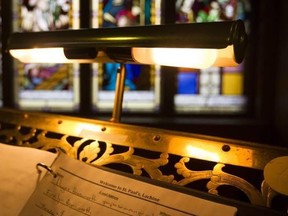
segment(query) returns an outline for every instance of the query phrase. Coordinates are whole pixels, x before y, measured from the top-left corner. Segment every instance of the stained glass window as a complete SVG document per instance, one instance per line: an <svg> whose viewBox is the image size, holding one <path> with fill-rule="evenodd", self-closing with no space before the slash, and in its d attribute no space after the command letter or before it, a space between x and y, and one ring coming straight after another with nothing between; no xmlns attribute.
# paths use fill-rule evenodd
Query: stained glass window
<svg viewBox="0 0 288 216"><path fill-rule="evenodd" d="M160 24L160 0L118 0L96 1L92 0L93 13L92 18L93 28L117 27L141 25L154 24ZM139 112L157 110L159 106L160 96L160 71L158 66L148 66L127 64L125 67L126 71L125 88L123 103L123 111L141 111ZM95 110L102 111L112 110L114 100L114 95L116 79L116 75L119 64L108 63L110 64L93 64L93 105Z"/></svg>
<svg viewBox="0 0 288 216"><path fill-rule="evenodd" d="M244 94L244 62L236 68L219 68L217 67L200 70L183 69L179 68L177 77L177 92L174 97L175 109L179 112L192 112L225 113L240 113L244 111L247 101ZM207 22L242 19L245 22L247 22L247 15L249 14L250 8L249 2L245 0L207 0L203 1L195 0L177 0L176 5L177 23L196 22Z"/></svg>
<svg viewBox="0 0 288 216"><path fill-rule="evenodd" d="M17 104L20 108L38 110L58 110L71 111L79 108L79 64L23 64L15 60L15 69L17 75L15 80ZM51 31L61 29L79 29L79 0L67 0L63 1L57 0L22 0L24 1L14 0L13 4L14 14L14 31L26 32L37 31Z"/></svg>

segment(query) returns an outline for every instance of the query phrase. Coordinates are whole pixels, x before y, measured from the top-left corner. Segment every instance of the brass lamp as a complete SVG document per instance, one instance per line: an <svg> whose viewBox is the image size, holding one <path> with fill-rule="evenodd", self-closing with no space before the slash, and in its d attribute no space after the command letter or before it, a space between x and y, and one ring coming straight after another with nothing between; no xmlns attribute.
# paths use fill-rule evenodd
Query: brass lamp
<svg viewBox="0 0 288 216"><path fill-rule="evenodd" d="M199 23L141 26L114 28L82 29L78 30L62 30L46 32L34 32L16 33L12 34L8 43L8 48L12 56L25 63L88 63L97 62L101 63L110 62L122 63L117 77L116 89L112 121L116 122L119 121L122 108L122 104L124 88L125 72L123 64L127 63L144 64L155 64L167 66L198 68L206 68L212 66L235 66L243 61L247 39L244 24L240 19L236 21L231 21L208 23Z"/></svg>

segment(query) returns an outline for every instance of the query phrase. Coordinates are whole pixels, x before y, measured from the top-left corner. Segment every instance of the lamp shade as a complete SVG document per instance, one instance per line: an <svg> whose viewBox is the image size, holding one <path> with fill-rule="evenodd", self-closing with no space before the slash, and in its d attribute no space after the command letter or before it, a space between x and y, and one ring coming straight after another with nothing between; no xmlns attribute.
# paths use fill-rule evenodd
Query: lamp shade
<svg viewBox="0 0 288 216"><path fill-rule="evenodd" d="M173 24L167 25L138 26L130 27L69 30L63 30L44 32L24 32L12 34L8 43L8 48L13 56L24 62L80 62L84 63L97 62L114 62L150 64L159 64L171 66L184 66L197 68L208 67L213 65L222 66L226 66L241 63L244 57L247 38L243 21L238 20L232 21L206 23ZM47 54L53 51L59 54ZM180 63L173 63L174 61L181 60ZM194 66L193 60L197 64ZM184 56L188 58L185 61Z"/></svg>

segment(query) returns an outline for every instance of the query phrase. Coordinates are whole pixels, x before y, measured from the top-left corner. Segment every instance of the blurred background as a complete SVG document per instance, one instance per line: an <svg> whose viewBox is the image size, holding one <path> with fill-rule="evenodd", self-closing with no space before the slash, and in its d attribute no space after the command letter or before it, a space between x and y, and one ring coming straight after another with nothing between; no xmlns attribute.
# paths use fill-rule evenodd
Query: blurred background
<svg viewBox="0 0 288 216"><path fill-rule="evenodd" d="M1 107L14 109L45 112L77 116L93 119L110 120L112 111L114 98L116 72L119 65L115 64L23 64L11 58L6 49L11 32L48 31L60 29L100 28L178 23L209 22L240 19L244 21L249 38L246 56L243 63L236 67L212 68L201 70L168 67L135 65L126 65L127 76L125 82L122 123L132 124L242 140L278 146L288 146L288 89L287 36L288 24L284 21L287 17L288 2L284 0L274 1L264 0L260 1L252 0L109 0L15 0L7 1L1 0L1 54L0 89Z"/></svg>

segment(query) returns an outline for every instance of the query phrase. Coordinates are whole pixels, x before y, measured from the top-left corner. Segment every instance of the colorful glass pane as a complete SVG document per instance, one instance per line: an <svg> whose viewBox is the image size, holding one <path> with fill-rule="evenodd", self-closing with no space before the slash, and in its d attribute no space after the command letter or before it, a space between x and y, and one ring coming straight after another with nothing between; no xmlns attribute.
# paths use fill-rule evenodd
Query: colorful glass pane
<svg viewBox="0 0 288 216"><path fill-rule="evenodd" d="M180 68L178 73L177 86L188 85L186 82L191 82L191 85L197 85L199 90L196 94L194 92L189 94L178 91L175 95L174 102L176 111L181 112L201 112L220 113L243 112L245 109L246 99L243 91L244 86L243 63L239 67L231 68L211 68L199 70L199 79L191 81L185 80L181 78L183 75ZM220 21L242 19L246 24L249 20L248 19L250 8L249 1L243 0L207 0L203 1L197 0L176 0L176 11L177 23L198 22L213 22ZM192 77L193 72L191 72Z"/></svg>
<svg viewBox="0 0 288 216"><path fill-rule="evenodd" d="M71 111L77 109L79 106L79 65L77 64L70 65L62 64L23 64L15 60L15 68L17 76L15 81L16 83L17 100L16 102L20 108L38 110L60 110ZM14 0L13 5L15 18L14 23L14 31L26 32L37 31L50 31L62 29L75 29L79 28L79 0L68 0L64 1L54 0L22 0L24 1Z"/></svg>
<svg viewBox="0 0 288 216"><path fill-rule="evenodd" d="M156 0L151 0L147 1L141 0L109 0L105 1L92 1L93 14L92 18L93 28L117 27L141 25L154 24L160 20L156 17L156 12L160 6L160 1ZM125 85L125 89L123 105L123 110L131 112L136 111L150 111L155 110L159 107L160 95L160 74L159 67L155 66L149 66L130 64L126 64L125 67L126 72ZM93 103L94 109L107 111L112 109L114 101L114 94L116 82L116 75L120 64L114 63L108 63L104 64L93 64Z"/></svg>

